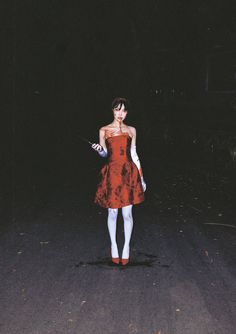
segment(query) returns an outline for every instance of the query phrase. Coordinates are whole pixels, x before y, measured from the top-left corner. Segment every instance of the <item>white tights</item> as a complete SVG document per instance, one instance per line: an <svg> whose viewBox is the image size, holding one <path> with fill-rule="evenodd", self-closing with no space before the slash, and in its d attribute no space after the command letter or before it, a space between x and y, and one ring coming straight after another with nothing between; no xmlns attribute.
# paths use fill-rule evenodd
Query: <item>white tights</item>
<svg viewBox="0 0 236 334"><path fill-rule="evenodd" d="M125 240L123 249L122 253L122 257L123 259L127 259L129 258L129 254L130 248L129 246L133 228L132 206L133 205L129 205L129 206L122 207L122 214L124 222L124 232ZM116 209L108 208L108 219L107 221L109 233L111 241L111 253L112 257L117 258L119 257L118 248L116 240L116 233L117 221L118 209Z"/></svg>

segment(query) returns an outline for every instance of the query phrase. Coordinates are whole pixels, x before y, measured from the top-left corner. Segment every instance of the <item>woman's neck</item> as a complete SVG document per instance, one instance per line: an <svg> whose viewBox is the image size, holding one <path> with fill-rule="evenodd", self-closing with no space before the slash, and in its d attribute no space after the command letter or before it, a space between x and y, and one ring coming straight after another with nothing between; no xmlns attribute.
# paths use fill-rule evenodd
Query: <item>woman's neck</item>
<svg viewBox="0 0 236 334"><path fill-rule="evenodd" d="M112 123L112 127L113 126L117 128L121 128L123 125L124 127L124 125L123 121L120 121L120 122L116 120L115 119Z"/></svg>

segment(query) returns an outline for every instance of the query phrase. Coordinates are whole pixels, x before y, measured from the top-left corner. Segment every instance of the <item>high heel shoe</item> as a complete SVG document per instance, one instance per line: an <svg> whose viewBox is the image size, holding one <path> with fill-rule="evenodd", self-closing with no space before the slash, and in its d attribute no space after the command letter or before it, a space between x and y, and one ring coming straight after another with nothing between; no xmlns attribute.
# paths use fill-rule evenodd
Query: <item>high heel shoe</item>
<svg viewBox="0 0 236 334"><path fill-rule="evenodd" d="M128 264L129 262L129 258L127 259L123 259L122 257L121 262L123 266L124 266Z"/></svg>
<svg viewBox="0 0 236 334"><path fill-rule="evenodd" d="M112 262L115 264L119 264L120 263L120 259L118 258L113 258L112 256Z"/></svg>
<svg viewBox="0 0 236 334"><path fill-rule="evenodd" d="M118 257L112 257L112 250L111 252L111 258L113 263L115 264L119 264L120 262L120 258Z"/></svg>

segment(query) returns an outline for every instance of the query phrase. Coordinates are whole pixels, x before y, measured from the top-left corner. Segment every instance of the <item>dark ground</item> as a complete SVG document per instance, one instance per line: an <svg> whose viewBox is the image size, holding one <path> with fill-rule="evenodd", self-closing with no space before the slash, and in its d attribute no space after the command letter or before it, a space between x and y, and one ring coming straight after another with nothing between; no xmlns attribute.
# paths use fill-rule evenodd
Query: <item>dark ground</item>
<svg viewBox="0 0 236 334"><path fill-rule="evenodd" d="M95 167L87 162L79 171L82 178L64 177L63 184L58 179L59 171L49 180L38 179L31 188L19 184L11 198L11 214L2 213L1 240L1 299L0 322L1 334L37 334L55 333L88 334L92 333L193 334L217 334L234 333L236 324L235 301L236 286L235 245L235 171L233 167L226 171L200 167L192 164L170 163L170 159L164 160L165 149L162 153L162 167L156 157L144 155L143 163L148 185L145 203L134 208L135 223L131 251L131 263L126 267L112 265L109 256L109 239L106 226L106 211L93 205L93 197L96 185L94 176L99 168L100 160L94 157L98 163ZM120 249L123 241L123 222L119 216L118 238ZM170 156L174 157L175 150L169 149Z"/></svg>

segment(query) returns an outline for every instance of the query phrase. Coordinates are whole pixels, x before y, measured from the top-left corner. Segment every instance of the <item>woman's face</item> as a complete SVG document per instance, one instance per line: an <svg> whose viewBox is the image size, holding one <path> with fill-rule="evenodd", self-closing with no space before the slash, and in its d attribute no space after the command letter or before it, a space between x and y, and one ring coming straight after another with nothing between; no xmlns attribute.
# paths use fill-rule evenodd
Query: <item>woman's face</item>
<svg viewBox="0 0 236 334"><path fill-rule="evenodd" d="M123 120L125 119L127 115L127 110L126 112L125 108L123 104L122 105L118 105L117 107L113 109L114 119L118 121L119 122L125 121Z"/></svg>

